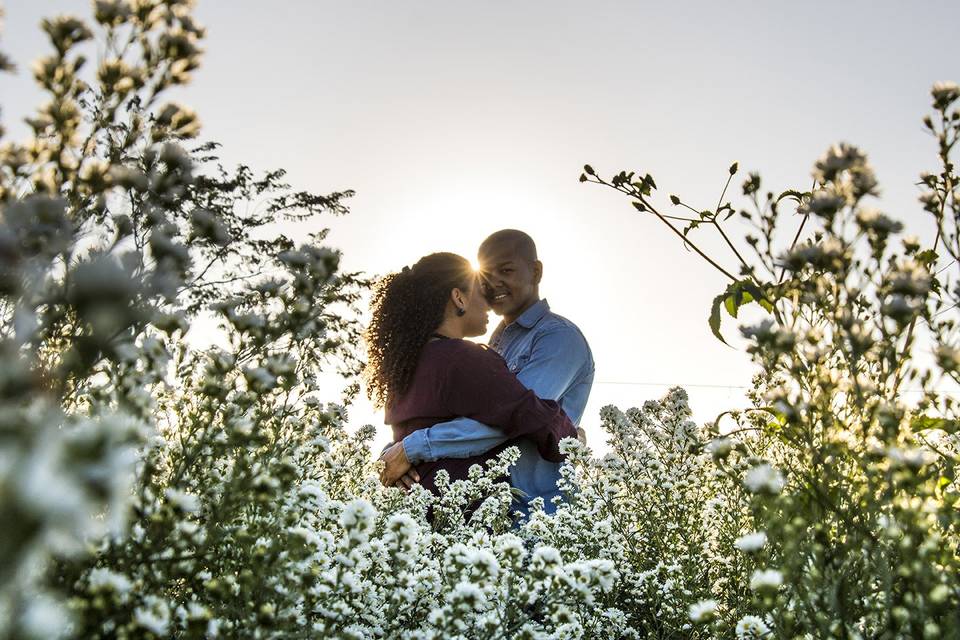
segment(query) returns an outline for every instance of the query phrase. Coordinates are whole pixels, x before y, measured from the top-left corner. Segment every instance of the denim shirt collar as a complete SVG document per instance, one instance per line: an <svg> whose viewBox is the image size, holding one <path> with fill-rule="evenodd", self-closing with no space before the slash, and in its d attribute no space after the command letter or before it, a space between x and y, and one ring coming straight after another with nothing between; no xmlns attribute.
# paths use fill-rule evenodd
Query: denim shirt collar
<svg viewBox="0 0 960 640"><path fill-rule="evenodd" d="M546 299L541 299L520 315L514 322L527 329L533 328L549 311L549 305Z"/></svg>

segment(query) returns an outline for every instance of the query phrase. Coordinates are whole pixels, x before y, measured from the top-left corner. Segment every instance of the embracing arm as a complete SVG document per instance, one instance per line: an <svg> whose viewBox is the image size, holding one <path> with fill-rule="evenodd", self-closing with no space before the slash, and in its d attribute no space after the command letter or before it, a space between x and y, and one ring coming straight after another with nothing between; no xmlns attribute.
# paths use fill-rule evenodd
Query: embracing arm
<svg viewBox="0 0 960 640"><path fill-rule="evenodd" d="M437 424L425 429L416 430L401 440L407 457L413 465L445 458L465 458L481 454L508 440L501 430L469 418L462 417L451 421Z"/></svg>
<svg viewBox="0 0 960 640"><path fill-rule="evenodd" d="M493 351L473 345L465 348L454 358L443 382L441 397L446 408L451 414L468 417L498 428L506 438L529 437L537 446L541 456L548 460L560 462L563 458L558 449L559 440L566 437L576 437L576 430L557 402L538 398L533 391L526 388L507 367L505 361Z"/></svg>
<svg viewBox="0 0 960 640"><path fill-rule="evenodd" d="M546 332L535 341L529 360L517 375L520 382L535 393L539 398L558 401L584 368L591 365L591 357L586 343L576 330L567 326ZM410 462L414 464L445 458L464 458L483 453L510 439L502 430L468 418L460 418L416 431L403 439L403 447ZM575 424L581 416L569 416Z"/></svg>

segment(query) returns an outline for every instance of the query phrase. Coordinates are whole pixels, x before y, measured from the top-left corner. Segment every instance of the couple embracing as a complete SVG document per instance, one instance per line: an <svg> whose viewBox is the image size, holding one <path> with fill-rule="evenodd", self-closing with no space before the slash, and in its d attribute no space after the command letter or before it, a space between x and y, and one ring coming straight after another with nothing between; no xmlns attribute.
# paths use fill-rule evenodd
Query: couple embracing
<svg viewBox="0 0 960 640"><path fill-rule="evenodd" d="M470 467L490 460L511 445L522 453L509 478L520 497L513 507L523 515L531 498L542 498L547 512L554 512L563 457L558 448L560 439L578 436L578 428L594 379L594 363L588 344L576 325L552 311L538 292L543 270L533 239L519 230L503 230L490 235L478 248L479 272L475 272L467 259L452 253L431 254L399 272L387 276L378 284L372 303L372 319L366 335L369 361L366 373L367 389L376 406L385 409L385 422L393 428L393 443L380 455L384 465L381 482L406 489L417 483L434 492L436 472L446 469L452 481L466 478ZM489 309L503 317L487 347L464 339L486 334Z"/></svg>

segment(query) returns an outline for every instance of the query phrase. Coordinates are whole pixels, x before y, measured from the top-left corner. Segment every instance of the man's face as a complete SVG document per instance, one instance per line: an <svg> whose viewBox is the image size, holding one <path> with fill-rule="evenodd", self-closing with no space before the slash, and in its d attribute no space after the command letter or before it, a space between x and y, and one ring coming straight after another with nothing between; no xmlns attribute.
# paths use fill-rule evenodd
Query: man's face
<svg viewBox="0 0 960 640"><path fill-rule="evenodd" d="M518 253L512 245L496 245L484 248L479 255L480 273L485 285L485 294L492 310L510 323L514 320L539 299L538 286L542 273L542 264L538 261L530 261Z"/></svg>

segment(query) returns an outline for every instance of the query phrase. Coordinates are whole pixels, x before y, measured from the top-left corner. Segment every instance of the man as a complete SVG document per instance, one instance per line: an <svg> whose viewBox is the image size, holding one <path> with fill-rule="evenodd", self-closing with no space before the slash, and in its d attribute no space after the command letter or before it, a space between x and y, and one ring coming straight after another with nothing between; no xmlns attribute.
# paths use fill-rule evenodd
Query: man
<svg viewBox="0 0 960 640"><path fill-rule="evenodd" d="M481 273L490 307L504 318L491 337L490 345L502 356L521 382L543 399L556 400L574 424L580 423L594 379L594 363L590 349L580 330L570 321L550 311L547 301L538 295L543 269L532 238L522 231L508 229L495 232L483 242L478 252ZM386 463L381 479L386 485L410 486L419 479L412 465L444 458L464 458L485 452L506 441L506 437L497 429L467 418L458 419L414 432L385 451L380 458ZM523 438L513 443L520 449L521 455L511 474L512 485L524 493L519 509L526 514L528 501L535 497L543 498L546 511L552 513L555 509L552 499L561 494L557 487L560 465L544 460L530 440Z"/></svg>

